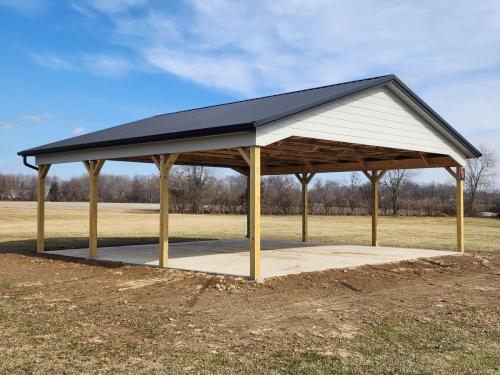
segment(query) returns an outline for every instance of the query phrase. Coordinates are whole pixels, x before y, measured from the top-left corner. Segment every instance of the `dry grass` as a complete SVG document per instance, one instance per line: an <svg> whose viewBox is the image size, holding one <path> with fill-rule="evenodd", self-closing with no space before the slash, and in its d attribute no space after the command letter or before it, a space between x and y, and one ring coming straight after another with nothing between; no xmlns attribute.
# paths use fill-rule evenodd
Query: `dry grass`
<svg viewBox="0 0 500 375"><path fill-rule="evenodd" d="M452 250L456 248L456 218L400 217L380 217L380 245L385 246L393 246ZM158 212L155 205L113 204L101 204L99 212L99 230L100 244L150 242L155 242L158 235ZM88 232L88 206L84 203L47 203L46 226L47 248L54 248L84 246ZM239 238L245 235L246 228L245 216L225 215L171 215L171 236L177 238ZM311 241L327 242L343 244L369 244L371 237L371 222L369 217L349 216L310 216L309 232ZM36 212L34 203L20 203L0 202L0 238L2 242L12 242L12 246L32 244L36 231ZM493 251L500 249L500 220L480 218L465 218L465 251ZM264 216L262 220L262 237L272 239L299 240L301 231L300 216L274 217Z"/></svg>

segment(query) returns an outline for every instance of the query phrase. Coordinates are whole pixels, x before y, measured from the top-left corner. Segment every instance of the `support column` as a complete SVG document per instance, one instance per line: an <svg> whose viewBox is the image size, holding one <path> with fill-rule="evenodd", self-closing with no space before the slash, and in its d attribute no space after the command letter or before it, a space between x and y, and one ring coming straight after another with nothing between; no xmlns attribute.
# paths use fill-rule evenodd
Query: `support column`
<svg viewBox="0 0 500 375"><path fill-rule="evenodd" d="M378 206L379 186L379 182L388 170L373 170L371 173L367 171L363 171L366 177L370 180L372 189L372 246L379 246L378 231Z"/></svg>
<svg viewBox="0 0 500 375"><path fill-rule="evenodd" d="M457 251L464 253L464 190L464 171L463 167L456 167L456 204L457 226Z"/></svg>
<svg viewBox="0 0 500 375"><path fill-rule="evenodd" d="M465 172L463 167L458 167L454 170L450 167L444 167L456 181L456 208L457 230L457 251L464 253L464 195L464 186Z"/></svg>
<svg viewBox="0 0 500 375"><path fill-rule="evenodd" d="M260 277L260 215L261 202L260 201L261 166L260 153L260 146L252 146L250 149L250 157L249 155L250 163L250 278L257 281Z"/></svg>
<svg viewBox="0 0 500 375"><path fill-rule="evenodd" d="M101 169L104 164L104 160L93 160L91 161L84 161L84 164L89 174L89 258L93 258L97 257L97 221L98 199L98 177Z"/></svg>
<svg viewBox="0 0 500 375"><path fill-rule="evenodd" d="M247 184L245 196L246 204L246 221L247 219L246 226L247 230L246 234L246 238L250 238L250 223L251 219L250 214L250 183L251 185L250 178L250 174L247 174Z"/></svg>
<svg viewBox="0 0 500 375"><path fill-rule="evenodd" d="M169 220L168 222L169 214L169 171L174 164L179 154L153 156L152 157L160 171L160 214L159 237L159 267L166 267L168 263L168 255L169 245L168 240Z"/></svg>
<svg viewBox="0 0 500 375"><path fill-rule="evenodd" d="M45 213L45 179L50 168L50 164L38 166L38 193L37 216L37 253L44 253L44 235Z"/></svg>
<svg viewBox="0 0 500 375"><path fill-rule="evenodd" d="M379 186L377 178L378 172L373 170L371 182L372 186L372 246L378 246L379 243L378 238L378 198Z"/></svg>
<svg viewBox="0 0 500 375"><path fill-rule="evenodd" d="M308 242L308 205L309 207L308 200L308 185L311 180L315 174L313 173L309 174L307 173L299 174L295 174L295 175L301 184L302 190L302 205L301 209L302 215L302 242Z"/></svg>

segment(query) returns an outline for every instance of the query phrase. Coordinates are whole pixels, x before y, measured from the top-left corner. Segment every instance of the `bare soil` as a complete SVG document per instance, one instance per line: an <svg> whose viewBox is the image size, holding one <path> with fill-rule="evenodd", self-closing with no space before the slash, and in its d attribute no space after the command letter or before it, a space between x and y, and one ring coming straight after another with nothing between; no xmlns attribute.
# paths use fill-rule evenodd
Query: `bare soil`
<svg viewBox="0 0 500 375"><path fill-rule="evenodd" d="M300 274L256 283L233 278L164 269L70 260L22 251L16 252L0 249L0 374L30 373L42 374L111 373L155 374L170 373L295 373L299 374L320 373L497 373L500 369L500 261L497 252L487 252L349 269Z"/></svg>

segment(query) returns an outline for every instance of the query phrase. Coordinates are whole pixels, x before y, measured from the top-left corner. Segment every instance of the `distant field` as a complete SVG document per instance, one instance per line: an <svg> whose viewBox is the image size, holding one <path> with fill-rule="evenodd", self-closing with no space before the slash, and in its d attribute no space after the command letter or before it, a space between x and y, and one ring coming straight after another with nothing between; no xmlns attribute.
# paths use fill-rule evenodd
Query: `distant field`
<svg viewBox="0 0 500 375"><path fill-rule="evenodd" d="M99 207L98 229L100 245L148 242L157 241L159 220L157 204L130 204L102 203ZM454 249L456 245L455 218L399 217L384 217L380 217L380 245L385 246L394 246L436 249ZM47 248L85 246L88 233L88 203L56 203L48 202L46 208L46 226ZM226 215L181 215L173 214L170 219L172 239L199 238L239 238L246 234L246 216ZM328 242L343 244L369 244L371 237L371 218L366 216L310 216L309 232L311 241ZM0 240L5 248L33 247L36 234L36 202L0 202ZM500 220L485 218L465 218L465 251L492 251L500 249ZM299 216L263 216L262 221L262 238L299 240L301 232L301 222Z"/></svg>

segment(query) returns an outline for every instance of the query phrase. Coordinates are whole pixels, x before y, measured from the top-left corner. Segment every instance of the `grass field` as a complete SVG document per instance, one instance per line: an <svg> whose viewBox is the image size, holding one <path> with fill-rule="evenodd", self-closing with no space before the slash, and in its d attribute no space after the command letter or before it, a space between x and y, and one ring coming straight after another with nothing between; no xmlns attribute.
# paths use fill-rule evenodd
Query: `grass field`
<svg viewBox="0 0 500 375"><path fill-rule="evenodd" d="M465 219L466 255L435 258L343 270L339 269L271 279L262 284L226 277L147 267L68 260L35 254L36 209L33 203L0 202L0 374L368 374L498 374L500 369L500 219ZM156 208L146 205L111 205L101 205L99 215L99 245L157 242L158 214ZM381 245L450 249L455 247L455 218L395 218L381 217ZM47 204L47 248L85 247L87 243L87 204ZM171 215L172 233L175 239L198 238L238 238L245 234L245 217L238 216ZM368 244L370 240L370 220L366 217L313 217L309 223L312 240L339 243ZM300 239L300 217L263 217L263 238Z"/></svg>
<svg viewBox="0 0 500 375"><path fill-rule="evenodd" d="M452 250L456 248L456 218L400 217L380 217L380 246L394 246ZM98 227L99 245L145 242L155 242L158 237L159 214L155 205L133 204L101 204L99 210ZM47 248L83 247L87 246L88 226L88 205L84 203L47 203L46 226ZM175 238L207 238L218 239L243 237L246 232L246 220L245 216L223 215L170 215L171 236ZM350 216L310 216L309 233L310 241L328 242L342 244L369 244L371 240L371 221L370 217ZM0 202L0 236L4 247L21 248L34 248L36 232L36 212L34 203ZM481 218L465 218L465 251L493 251L500 249L500 220ZM299 216L264 216L262 220L262 237L271 239L300 240L301 232L301 220Z"/></svg>

